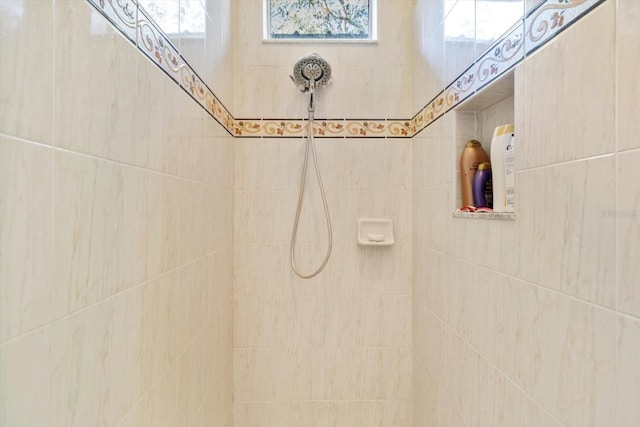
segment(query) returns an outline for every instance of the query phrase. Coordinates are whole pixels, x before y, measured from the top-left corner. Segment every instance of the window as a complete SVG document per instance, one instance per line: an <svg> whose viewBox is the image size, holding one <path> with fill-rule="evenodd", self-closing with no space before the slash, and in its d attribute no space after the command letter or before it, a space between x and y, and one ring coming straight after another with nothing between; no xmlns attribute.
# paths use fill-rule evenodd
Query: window
<svg viewBox="0 0 640 427"><path fill-rule="evenodd" d="M164 33L170 36L179 34L183 37L202 37L205 33L205 12L202 4L197 0L183 0L179 1L155 0L138 0L139 5L153 18Z"/></svg>
<svg viewBox="0 0 640 427"><path fill-rule="evenodd" d="M492 42L499 38L514 24L523 17L524 9L523 0L486 0L461 3L457 0L445 0L444 9L450 11L445 20L445 39L463 41Z"/></svg>
<svg viewBox="0 0 640 427"><path fill-rule="evenodd" d="M375 40L375 0L265 0L265 39L278 40L324 39L333 40Z"/></svg>

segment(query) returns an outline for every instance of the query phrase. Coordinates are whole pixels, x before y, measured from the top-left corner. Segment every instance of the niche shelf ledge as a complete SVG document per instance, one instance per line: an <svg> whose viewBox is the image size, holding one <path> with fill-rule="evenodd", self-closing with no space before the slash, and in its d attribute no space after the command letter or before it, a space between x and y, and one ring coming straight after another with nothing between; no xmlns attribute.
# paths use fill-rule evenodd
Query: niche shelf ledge
<svg viewBox="0 0 640 427"><path fill-rule="evenodd" d="M516 218L515 213L507 212L509 213L497 212L462 212L457 210L452 213L452 217L458 218L477 219L500 220L515 220Z"/></svg>

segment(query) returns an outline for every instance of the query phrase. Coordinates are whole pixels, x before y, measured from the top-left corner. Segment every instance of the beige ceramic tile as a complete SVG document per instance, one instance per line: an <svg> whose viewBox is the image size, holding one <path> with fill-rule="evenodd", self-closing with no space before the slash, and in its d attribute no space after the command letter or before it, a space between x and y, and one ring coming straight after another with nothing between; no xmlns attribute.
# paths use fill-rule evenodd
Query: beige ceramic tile
<svg viewBox="0 0 640 427"><path fill-rule="evenodd" d="M234 186L234 148L235 142L233 138L227 135L219 136L221 126L216 123L210 123L211 119L205 119L204 124L205 128L204 145L206 163L205 172L205 181L216 186L232 190Z"/></svg>
<svg viewBox="0 0 640 427"><path fill-rule="evenodd" d="M49 391L49 377L50 367L49 363L50 333L49 328L43 328L30 334L0 345L0 425L15 427L44 426L49 425L50 398Z"/></svg>
<svg viewBox="0 0 640 427"><path fill-rule="evenodd" d="M210 346L211 344L202 333L192 341L185 352L177 359L176 363L178 368L177 387L178 404L182 412L181 413L180 419L188 425L192 425L196 418L197 411L202 402L205 397L205 393L210 386L210 382L212 379L210 366L206 362L206 350L205 346Z"/></svg>
<svg viewBox="0 0 640 427"><path fill-rule="evenodd" d="M312 396L313 376L320 370L312 365L312 355L317 353L317 349L291 348L257 349L243 349L235 348L234 353L234 402L274 400L309 400Z"/></svg>
<svg viewBox="0 0 640 427"><path fill-rule="evenodd" d="M312 371L312 399L353 400L410 399L412 392L411 373L412 363L411 348L373 347L327 347L319 351L312 348L310 356Z"/></svg>
<svg viewBox="0 0 640 427"><path fill-rule="evenodd" d="M458 335L468 341L470 339L472 327L475 321L473 307L475 302L473 296L480 281L482 281L483 275L480 269L473 264L449 257L444 257L439 279L440 280L430 285L438 289L434 289L436 295L440 295L444 303L442 318ZM433 306L439 303L434 301ZM435 308L434 313L440 310Z"/></svg>
<svg viewBox="0 0 640 427"><path fill-rule="evenodd" d="M640 123L635 119L636 115L632 112L637 111L637 107L640 96L640 83L634 78L640 71L640 29L636 24L640 18L640 4L634 1L622 0L616 0L616 7L616 69L617 93L616 102L617 149L621 150L640 147L640 140L638 136L640 132Z"/></svg>
<svg viewBox="0 0 640 427"><path fill-rule="evenodd" d="M409 295L411 283L411 260L412 254L410 244L396 243L393 247L384 249L360 246L355 246L355 264L353 293L357 294L372 295L386 294L393 295ZM348 270L351 265L345 264L342 270ZM345 286L337 281L336 286ZM334 293L348 293L343 290Z"/></svg>
<svg viewBox="0 0 640 427"><path fill-rule="evenodd" d="M640 320L619 315L618 320L617 353L617 369L616 376L618 391L616 400L617 404L617 411L618 427L631 427L635 425L640 417L640 409L636 403L640 400L640 369L637 362L637 356L640 350Z"/></svg>
<svg viewBox="0 0 640 427"><path fill-rule="evenodd" d="M427 247L439 251L446 252L460 243L452 239L449 230L455 229L457 224L451 216L454 209L454 205L455 190L453 184L444 185L430 188L422 191L419 197L420 210L422 217L422 231Z"/></svg>
<svg viewBox="0 0 640 427"><path fill-rule="evenodd" d="M249 192L241 191L235 193L235 206L234 221L235 231L234 238L236 242L259 243L290 243L291 232L295 215L298 194L293 192ZM308 196L306 206L310 205ZM301 218L301 223L304 227L305 223Z"/></svg>
<svg viewBox="0 0 640 427"><path fill-rule="evenodd" d="M52 301L54 309L60 314L76 310L142 282L145 273L144 205L146 180L144 174L137 169L87 157L63 152L56 152L54 192L55 196L54 221L56 225L54 232L55 256L54 274L57 290Z"/></svg>
<svg viewBox="0 0 640 427"><path fill-rule="evenodd" d="M148 187L147 192L145 221L146 227L146 277L151 279L176 267L177 263L178 239L178 207L175 202L177 197L177 179L169 176L153 173L147 173L147 180Z"/></svg>
<svg viewBox="0 0 640 427"><path fill-rule="evenodd" d="M569 28L527 60L525 75L527 97L525 101L526 117L518 146L518 165L525 168L588 157L613 152L615 148L614 109L615 105L614 50L613 14L615 3L609 0L581 20L579 24ZM588 87L588 91L582 89Z"/></svg>
<svg viewBox="0 0 640 427"><path fill-rule="evenodd" d="M478 379L478 399L476 403L476 414L474 418L474 425L478 427L536 427L541 426L562 427L561 423L556 420L499 371L496 370L479 358Z"/></svg>
<svg viewBox="0 0 640 427"><path fill-rule="evenodd" d="M188 133L191 129L184 129L180 108L184 103L185 93L154 64L143 55L137 55L137 77L135 117L135 136L136 142L141 148L146 157L144 165L150 169L175 175L177 173L179 153L183 149L181 137Z"/></svg>
<svg viewBox="0 0 640 427"><path fill-rule="evenodd" d="M203 257L182 267L177 270L178 280L177 298L178 336L177 342L178 348L178 354L182 354L202 330L207 323L209 313L213 315L212 308L213 300L208 285L214 281L214 272L212 266L212 257Z"/></svg>
<svg viewBox="0 0 640 427"><path fill-rule="evenodd" d="M186 178L201 182L205 182L206 170L209 166L205 156L203 122L205 118L205 114L199 105L183 94L182 98L178 103L180 110L178 114L180 122L175 129L181 142L181 146L178 155L178 172L180 176Z"/></svg>
<svg viewBox="0 0 640 427"><path fill-rule="evenodd" d="M363 425L375 427L411 426L411 405L409 401L401 400L387 400L385 401L321 401L299 402L243 402L234 404L234 425L242 427L259 427L272 426L293 427L303 425L309 427L322 427L336 425L347 427L357 427Z"/></svg>
<svg viewBox="0 0 640 427"><path fill-rule="evenodd" d="M54 40L53 1L37 1L17 0L17 1L0 1L0 63L2 67L0 74L0 133L11 135L51 145L53 141L53 114L54 74L53 66Z"/></svg>
<svg viewBox="0 0 640 427"><path fill-rule="evenodd" d="M56 322L51 329L50 389L51 397L50 425L58 425L84 427L90 425L115 425L132 407L141 396L141 378L140 317L141 293L138 287Z"/></svg>
<svg viewBox="0 0 640 427"><path fill-rule="evenodd" d="M234 314L234 344L235 348L244 347L317 347L323 345L325 324L325 305L324 298L320 296L295 296L293 297L264 297L258 298L250 297L236 298Z"/></svg>
<svg viewBox="0 0 640 427"><path fill-rule="evenodd" d="M135 139L136 99L136 64L139 53L122 35L107 24L102 16L92 6L71 0L56 1L56 63L55 130L56 146L138 165L144 164L146 146ZM86 32L96 20L95 31Z"/></svg>
<svg viewBox="0 0 640 427"><path fill-rule="evenodd" d="M0 137L0 254L0 343L52 320L50 299L52 286L51 282L53 249L53 236L51 212L53 201L52 175L53 163L53 154L50 149L4 137Z"/></svg>
<svg viewBox="0 0 640 427"><path fill-rule="evenodd" d="M142 359L141 369L143 380L143 386L145 390L157 381L166 372L177 357L177 343L178 311L177 307L178 277L176 272L172 272L145 283L142 287L141 329L142 341Z"/></svg>
<svg viewBox="0 0 640 427"><path fill-rule="evenodd" d="M282 295L285 291L284 270L289 267L289 244L271 244L245 243L236 240L234 247L234 295L238 297L252 295Z"/></svg>
<svg viewBox="0 0 640 427"><path fill-rule="evenodd" d="M463 423L467 425L471 423L473 412L473 404L477 391L478 384L477 375L477 365L478 357L474 349L453 332L449 330L445 329L443 340L443 386L439 391L441 398L444 398L450 408L450 412L457 415Z"/></svg>
<svg viewBox="0 0 640 427"><path fill-rule="evenodd" d="M168 371L159 378L132 410L116 427L172 427L180 424L179 411L180 409L177 404L177 368L174 364Z"/></svg>
<svg viewBox="0 0 640 427"><path fill-rule="evenodd" d="M414 145L414 149L412 154L414 159L413 168L414 181L413 182L414 189L421 189L439 185L448 184L452 182L458 160L454 158L455 154L453 145L450 142L449 137L438 136L438 131L432 132L430 126L421 133L415 140Z"/></svg>
<svg viewBox="0 0 640 427"><path fill-rule="evenodd" d="M441 370L443 357L442 350L442 327L441 322L426 310L417 308L418 302L414 307L414 322L416 326L413 330L413 367L412 371L413 393L413 419L426 425L436 425L438 396L442 382L439 378L445 373Z"/></svg>
<svg viewBox="0 0 640 427"><path fill-rule="evenodd" d="M519 254L520 258L519 276L536 283L586 300L613 307L615 294L611 284L615 279L615 219L606 215L614 204L614 156L600 158L521 172L517 174L518 190L523 196L518 199L518 223L521 242Z"/></svg>
<svg viewBox="0 0 640 427"><path fill-rule="evenodd" d="M520 336L529 325L523 319L529 319L532 305L528 299L530 286L524 282L494 271L481 269L479 273L483 280L478 280L473 289L472 300L473 321L471 342L484 359L510 378L514 378L516 358L515 354Z"/></svg>
<svg viewBox="0 0 640 427"><path fill-rule="evenodd" d="M494 131L497 126L514 123L514 111L515 107L514 102L514 96L512 95L483 110L478 113L478 119L480 132L478 136L488 154L491 152L491 144Z"/></svg>
<svg viewBox="0 0 640 427"><path fill-rule="evenodd" d="M183 265L207 254L207 246L213 244L211 237L212 229L206 229L207 225L212 226L206 223L210 216L206 206L210 201L207 197L206 188L205 184L198 183L193 181L181 180L177 182L178 218L179 216L178 234L178 265Z"/></svg>
<svg viewBox="0 0 640 427"><path fill-rule="evenodd" d="M615 316L613 312L549 291L527 287L523 288L519 307L515 359L516 371L514 379L530 396L563 424L572 426L595 425L607 425L615 416Z"/></svg>
<svg viewBox="0 0 640 427"><path fill-rule="evenodd" d="M363 296L335 296L327 297L324 316L326 320L325 345L339 347L365 346L380 347L411 347L411 296L368 296Z"/></svg>
<svg viewBox="0 0 640 427"><path fill-rule="evenodd" d="M637 163L640 159L640 151L617 154L617 193L615 207L611 206L603 213L604 221L616 223L616 234L617 300L617 309L640 318L640 288L638 260L640 232L640 185L637 179Z"/></svg>
<svg viewBox="0 0 640 427"><path fill-rule="evenodd" d="M215 185L207 184L207 203L205 215L205 229L207 240L205 245L207 252L224 250L232 254L233 235L234 231L234 201L235 193L230 188L221 188Z"/></svg>

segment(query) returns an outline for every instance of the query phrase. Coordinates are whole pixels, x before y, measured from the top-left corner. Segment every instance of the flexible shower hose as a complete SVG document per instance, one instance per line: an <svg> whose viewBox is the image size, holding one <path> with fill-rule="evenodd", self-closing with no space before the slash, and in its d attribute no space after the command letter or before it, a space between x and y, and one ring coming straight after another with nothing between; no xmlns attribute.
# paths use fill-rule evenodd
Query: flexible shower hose
<svg viewBox="0 0 640 427"><path fill-rule="evenodd" d="M332 228L326 196L318 164L313 133L313 126L314 122L313 111L313 90L311 90L311 94L309 110L308 130L305 153L296 213L291 240L290 251L290 256L292 268L296 275L303 279L309 279L315 277L324 269L328 262L332 251ZM296 239L304 194L309 153L310 146L312 154L318 182L322 199L327 227L328 241L328 247L324 259L318 269L309 274L304 274L299 271L295 261L295 251Z"/></svg>

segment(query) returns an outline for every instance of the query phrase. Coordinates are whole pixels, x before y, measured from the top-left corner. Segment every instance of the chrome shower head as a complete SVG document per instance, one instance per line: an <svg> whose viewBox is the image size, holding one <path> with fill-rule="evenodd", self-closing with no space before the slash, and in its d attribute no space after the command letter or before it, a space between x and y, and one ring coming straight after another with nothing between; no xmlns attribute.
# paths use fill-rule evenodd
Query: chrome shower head
<svg viewBox="0 0 640 427"><path fill-rule="evenodd" d="M307 92L311 87L316 88L328 85L331 75L331 67L325 59L321 58L319 54L313 52L299 59L294 66L293 73L290 77L298 89L302 92Z"/></svg>

